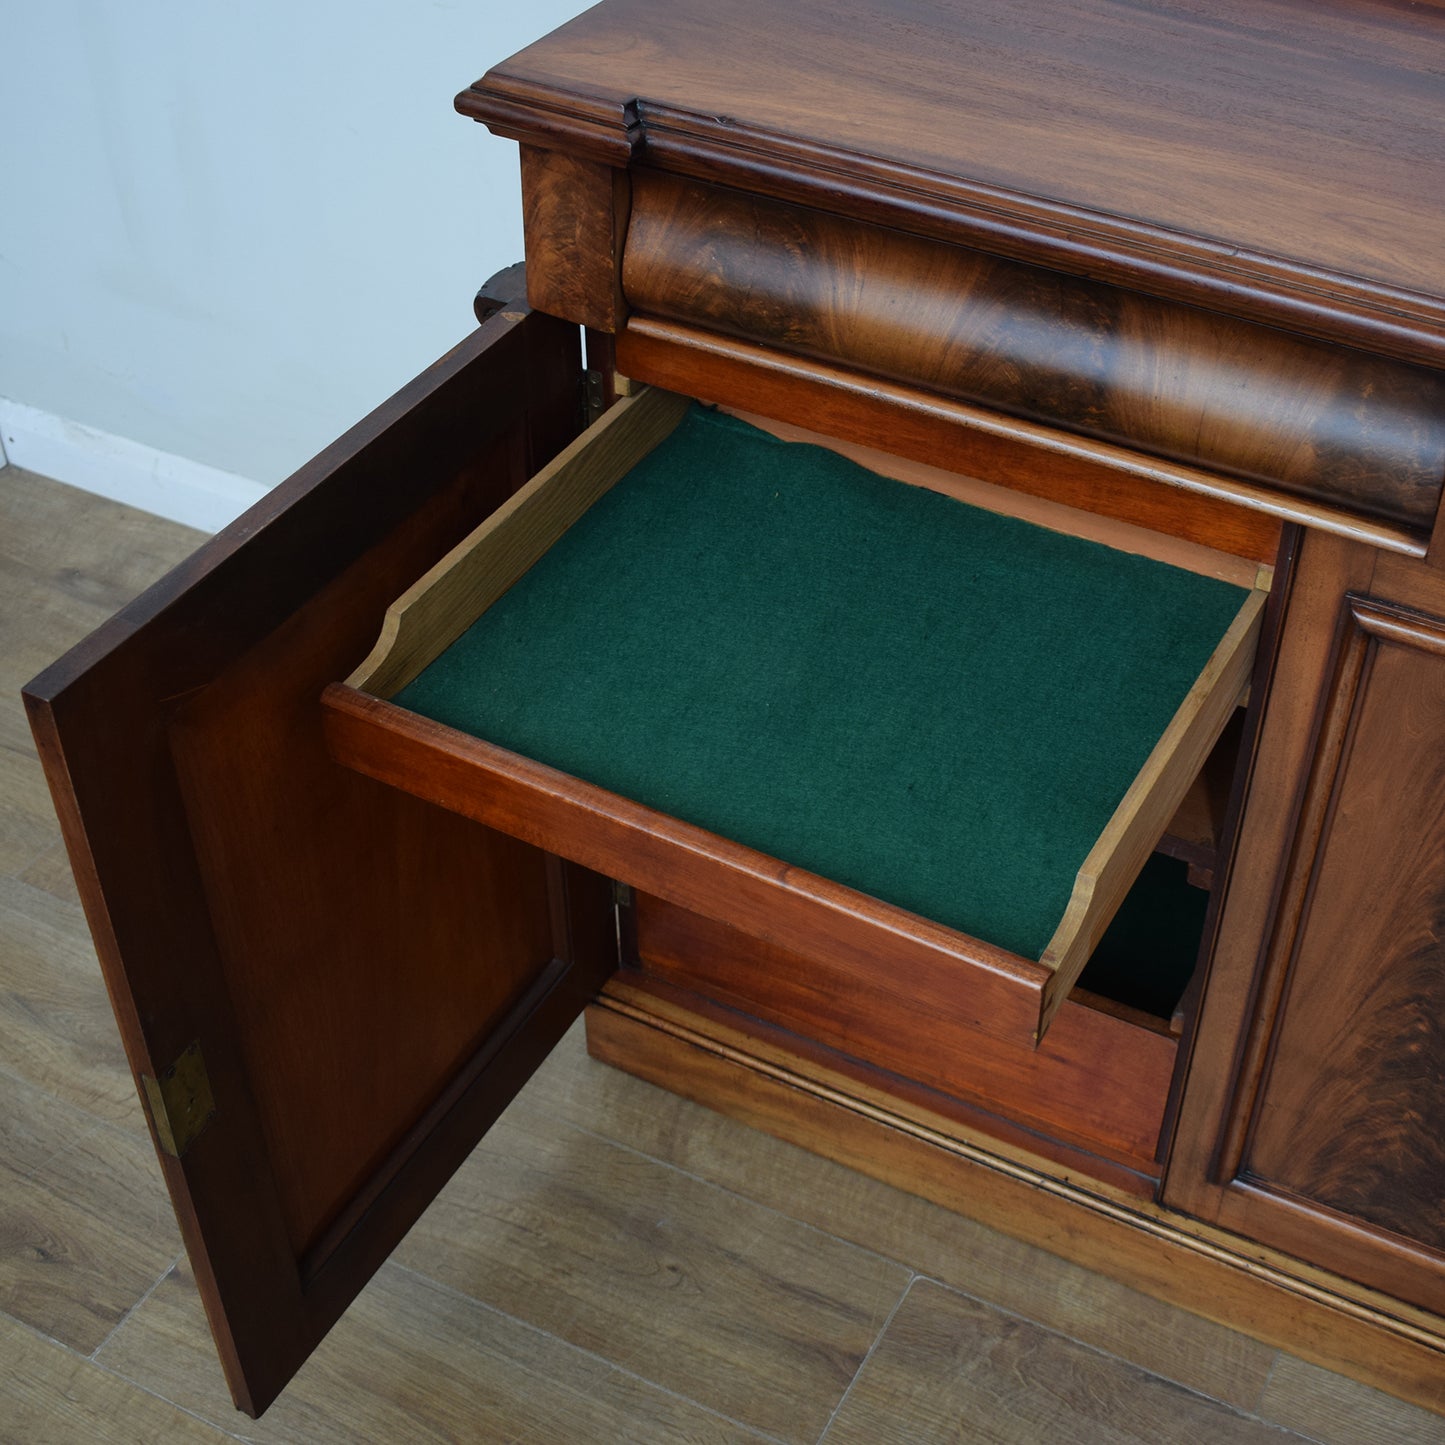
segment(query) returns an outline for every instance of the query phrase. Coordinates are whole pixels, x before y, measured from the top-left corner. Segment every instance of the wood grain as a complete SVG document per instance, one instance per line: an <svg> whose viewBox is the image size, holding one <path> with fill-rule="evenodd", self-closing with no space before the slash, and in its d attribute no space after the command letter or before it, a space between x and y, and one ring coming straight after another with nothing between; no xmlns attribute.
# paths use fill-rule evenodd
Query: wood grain
<svg viewBox="0 0 1445 1445"><path fill-rule="evenodd" d="M1286 491L1424 533L1430 530L1445 473L1445 375L1049 272L830 215L640 170L635 176L632 220L623 261L623 282L630 304L641 314L729 335L787 354L805 356Z"/></svg>
<svg viewBox="0 0 1445 1445"><path fill-rule="evenodd" d="M607 333L617 330L627 315L620 285L621 246L628 222L629 180L626 171L554 150L522 145L520 151L528 302L536 309Z"/></svg>
<svg viewBox="0 0 1445 1445"><path fill-rule="evenodd" d="M824 447L878 474L951 497L993 513L1016 517L1044 529L1094 541L1120 552L1148 557L1199 575L1214 577L1244 587L1259 586L1267 591L1272 568L1265 563L1046 498L951 471L918 460L850 442L756 414L723 407L742 420L783 440Z"/></svg>
<svg viewBox="0 0 1445 1445"><path fill-rule="evenodd" d="M343 765L602 873L805 954L824 953L911 974L914 964L951 970L960 1002L977 1028L1014 1041L1034 1037L1046 972L1037 964L765 855L554 769L337 683L322 694L330 752Z"/></svg>
<svg viewBox="0 0 1445 1445"><path fill-rule="evenodd" d="M1020 23L1017 7L1002 0L960 8L940 0L904 0L892 5L807 0L782 12L765 0L737 0L723 23L706 0L610 0L492 71L458 99L459 108L507 135L625 161L634 154L663 169L930 234L1057 269L1419 359L1445 357L1444 255L1438 198L1445 193L1445 165L1436 141L1445 41L1437 9L1277 0L1243 11L1179 0L1139 7L1110 0L1052 0Z"/></svg>
<svg viewBox="0 0 1445 1445"><path fill-rule="evenodd" d="M1445 1430L1439 1415L1412 1407L1369 1387L1286 1355L1277 1360L1260 1403L1260 1414L1323 1445L1438 1445Z"/></svg>
<svg viewBox="0 0 1445 1445"><path fill-rule="evenodd" d="M576 426L576 342L560 324L515 310L498 313L470 341L268 497L242 521L32 684L27 697L133 1071L158 1076L191 1041L201 1040L218 1113L182 1159L162 1161L236 1398L255 1411L267 1404L527 1072L527 1052L592 992L572 971L494 1055L486 1030L534 1001L528 990L558 956L551 920L516 916L548 891L536 856L334 770L320 745L317 693L363 656L386 602L562 445ZM339 1241L325 1233L376 1182L364 1223ZM476 866L501 859L495 891L475 888ZM454 1099L447 1092L459 1078L479 1086Z"/></svg>
<svg viewBox="0 0 1445 1445"><path fill-rule="evenodd" d="M1445 849L1439 758L1445 749L1445 624L1386 604L1354 602L1335 689L1349 695L1347 732L1337 764L1325 760L1311 787L1326 790L1328 820L1313 861L1309 901L1297 926L1285 1003L1241 1168L1259 1182L1320 1203L1413 1241L1445 1252L1445 1159L1437 1127L1445 1112L1445 1037L1441 1033L1445 982L1439 938L1445 926L1445 900L1434 868ZM1432 1275L1400 1270L1397 1288L1438 1308L1445 1304L1444 1259Z"/></svg>
<svg viewBox="0 0 1445 1445"><path fill-rule="evenodd" d="M1439 1307L1445 1282L1439 1238L1437 1061L1431 1061L1433 955L1429 858L1435 856L1428 800L1436 762L1427 741L1438 732L1429 698L1438 687L1440 622L1368 600L1379 561L1368 553L1309 537L1294 590L1223 923L1164 1197L1204 1217L1410 1299ZM1388 568L1392 596L1442 600L1433 569L1415 562ZM1313 926L1317 916L1339 936Z"/></svg>
<svg viewBox="0 0 1445 1445"><path fill-rule="evenodd" d="M1280 520L1296 522L1413 556L1423 555L1427 543L1415 533L1368 521L1355 514L1059 430L863 376L824 363L786 356L733 338L644 317L633 317L617 342L618 363L631 378L743 410L757 412L868 446L884 435L894 453L941 466L1271 564L1279 550Z"/></svg>
<svg viewBox="0 0 1445 1445"><path fill-rule="evenodd" d="M484 522L416 581L387 609L380 639L366 659L347 680L348 685L386 699L404 687L451 644L564 534L590 507L675 428L689 406L688 400L651 388L616 405L489 516Z"/></svg>
<svg viewBox="0 0 1445 1445"><path fill-rule="evenodd" d="M1167 1386L1146 1381L1137 1370L929 1281L915 1282L821 1441L824 1445L907 1445L984 1440L1025 1445L1048 1439L1137 1442L1210 1440L1225 1445L1278 1441L1276 1428L1197 1398L1185 1400Z"/></svg>
<svg viewBox="0 0 1445 1445"><path fill-rule="evenodd" d="M519 1120L537 1111L603 1136L895 1261L934 1279L1225 1402L1248 1409L1256 1403L1275 1359L1272 1348L1096 1274L950 1210L803 1150L585 1056L578 1033L561 1043L515 1106Z"/></svg>
<svg viewBox="0 0 1445 1445"><path fill-rule="evenodd" d="M634 894L638 960L644 976L661 978L739 1011L738 1025L751 1015L897 1075L974 1103L1014 1123L1151 1173L1175 1054L1172 1040L1078 1005L1066 1003L1040 1046L1027 1036L1004 1040L978 1022L957 983L957 968L917 959L905 974L891 969L880 956L820 951L795 952L686 911L645 893Z"/></svg>
<svg viewBox="0 0 1445 1445"><path fill-rule="evenodd" d="M100 1369L61 1346L40 1337L11 1320L0 1318L0 1348L7 1366L0 1374L0 1438L15 1445L68 1445L80 1439L100 1445L129 1445L138 1439L163 1440L181 1445L222 1445L236 1437L192 1417L186 1411Z"/></svg>
<svg viewBox="0 0 1445 1445"><path fill-rule="evenodd" d="M704 1445L746 1445L758 1436L451 1288L390 1263L382 1270L263 1420L246 1424L245 1438L259 1445L338 1441L385 1445L404 1440L513 1441L566 1445L585 1440L631 1440L666 1445L681 1438ZM99 1364L224 1429L238 1424L205 1334L204 1316L193 1278L183 1264L171 1273L100 1351Z"/></svg>
<svg viewBox="0 0 1445 1445"><path fill-rule="evenodd" d="M616 1146L533 1113L523 1125L509 1118L496 1128L396 1253L399 1263L457 1284L470 1295L770 1436L797 1441L815 1441L908 1282L908 1270Z"/></svg>
<svg viewBox="0 0 1445 1445"><path fill-rule="evenodd" d="M1255 591L1248 597L1081 866L1068 905L1039 962L1053 971L1046 990L1038 1034L1042 1036L1086 965L1089 958L1243 697L1252 673L1267 593Z"/></svg>
<svg viewBox="0 0 1445 1445"><path fill-rule="evenodd" d="M1223 734L1171 819L1157 851L1181 860L1212 878L1224 832L1229 802L1236 776L1239 772L1245 713L1240 708L1228 722Z"/></svg>
<svg viewBox="0 0 1445 1445"><path fill-rule="evenodd" d="M949 1124L879 1100L863 1099L854 1085L784 1057L769 1059L751 1040L684 1013L640 1010L609 998L588 1012L588 1045L594 1056L839 1162L863 1171L1174 1304L1439 1411L1445 1411L1445 1335L1438 1320L1254 1244L1240 1251L1238 1240L1171 1212L1113 1197L1103 1189L1082 1189L1066 1174L994 1151L973 1149Z"/></svg>
<svg viewBox="0 0 1445 1445"><path fill-rule="evenodd" d="M78 904L9 877L0 877L0 927L5 945L0 950L0 1054L7 1072L109 1123L143 1134L145 1126L82 912Z"/></svg>
<svg viewBox="0 0 1445 1445"><path fill-rule="evenodd" d="M181 1243L145 1140L108 1125L34 1087L0 1073L0 1311L85 1355L96 1349L180 1253Z"/></svg>

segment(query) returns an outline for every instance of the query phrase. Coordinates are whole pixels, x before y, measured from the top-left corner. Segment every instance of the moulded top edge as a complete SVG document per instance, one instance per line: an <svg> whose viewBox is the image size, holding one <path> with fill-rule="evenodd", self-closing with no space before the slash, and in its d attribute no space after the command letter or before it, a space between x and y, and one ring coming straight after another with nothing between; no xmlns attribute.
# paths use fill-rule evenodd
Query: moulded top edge
<svg viewBox="0 0 1445 1445"><path fill-rule="evenodd" d="M559 116L597 141L608 131L619 156L876 219L1416 361L1445 365L1445 163L1437 118L1445 112L1445 17L1288 0L1248 15L1217 0L1173 0L1144 9L1103 0L1041 0L1023 26L1017 6L994 0L958 7L941 0L799 0L785 8L757 0L608 0L489 73L458 104L509 136L566 146Z"/></svg>

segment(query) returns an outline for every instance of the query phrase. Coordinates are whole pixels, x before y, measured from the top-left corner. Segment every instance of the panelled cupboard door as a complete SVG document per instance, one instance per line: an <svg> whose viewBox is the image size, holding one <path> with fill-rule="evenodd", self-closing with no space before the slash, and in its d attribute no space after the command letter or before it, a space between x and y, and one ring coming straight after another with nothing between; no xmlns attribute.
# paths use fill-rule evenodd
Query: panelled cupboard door
<svg viewBox="0 0 1445 1445"><path fill-rule="evenodd" d="M320 691L367 655L389 602L569 440L581 424L577 330L518 306L492 315L472 337L32 683L26 698L118 1019L236 1402L254 1415L267 1406L591 996L615 963L610 892L602 881L521 843L333 765L322 745Z"/></svg>
<svg viewBox="0 0 1445 1445"><path fill-rule="evenodd" d="M1172 1202L1331 1271L1433 1311L1445 1312L1445 605L1443 580L1427 563L1378 561L1362 549L1313 537L1305 541L1255 767L1262 802L1249 801L1165 1192Z"/></svg>

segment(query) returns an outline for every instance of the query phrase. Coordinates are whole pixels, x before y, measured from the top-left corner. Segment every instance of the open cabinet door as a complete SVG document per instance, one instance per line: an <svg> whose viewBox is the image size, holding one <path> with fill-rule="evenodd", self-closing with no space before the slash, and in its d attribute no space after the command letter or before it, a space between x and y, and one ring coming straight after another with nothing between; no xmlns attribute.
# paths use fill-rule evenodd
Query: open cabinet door
<svg viewBox="0 0 1445 1445"><path fill-rule="evenodd" d="M519 306L496 313L466 342L33 682L25 695L118 1019L235 1400L254 1415L266 1408L616 964L609 885L538 850L332 764L322 743L320 691L367 655L389 602L569 440L580 425L580 369L576 330Z"/></svg>

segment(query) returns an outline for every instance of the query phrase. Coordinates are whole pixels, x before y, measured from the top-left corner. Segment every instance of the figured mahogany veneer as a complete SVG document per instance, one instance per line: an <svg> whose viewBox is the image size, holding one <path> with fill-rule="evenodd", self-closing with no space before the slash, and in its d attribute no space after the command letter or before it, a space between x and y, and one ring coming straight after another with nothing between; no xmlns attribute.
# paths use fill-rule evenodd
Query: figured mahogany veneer
<svg viewBox="0 0 1445 1445"><path fill-rule="evenodd" d="M999 258L747 194L639 169L632 176L631 222L623 256L623 289L633 310L919 387L1283 489L1416 530L1429 530L1445 479L1445 374Z"/></svg>
<svg viewBox="0 0 1445 1445"><path fill-rule="evenodd" d="M458 108L505 136L619 167L637 163L909 231L1408 360L1445 365L1445 238L1437 213L1445 172L1437 121L1445 102L1445 41L1436 7L1283 0L1252 6L1165 0L1143 6L1111 0L1056 0L1028 18L1012 0L901 0L891 4L734 0L721 12L713 0L608 0L492 70L456 99Z"/></svg>

